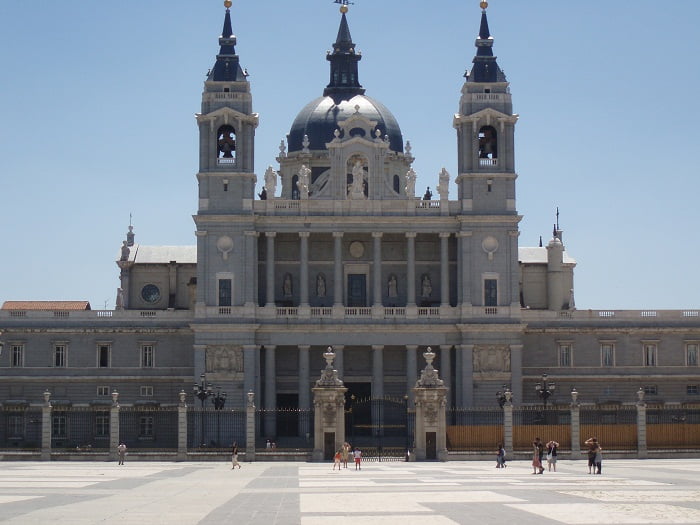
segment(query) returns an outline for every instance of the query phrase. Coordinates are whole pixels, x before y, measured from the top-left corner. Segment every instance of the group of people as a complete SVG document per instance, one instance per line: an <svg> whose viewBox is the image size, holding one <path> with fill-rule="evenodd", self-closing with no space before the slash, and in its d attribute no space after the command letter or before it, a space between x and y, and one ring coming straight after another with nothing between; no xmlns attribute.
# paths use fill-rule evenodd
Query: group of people
<svg viewBox="0 0 700 525"><path fill-rule="evenodd" d="M596 437L592 437L584 441L588 448L587 452L588 458L588 464L589 474L601 474L602 464L602 448L597 438Z"/></svg>
<svg viewBox="0 0 700 525"><path fill-rule="evenodd" d="M355 470L361 470L361 464L362 454L361 450L357 447L353 449L351 445L346 441L341 448L335 452L333 459L334 459L333 470L337 468L339 472L342 464L343 468L347 468L348 461L351 455L353 457L355 465Z"/></svg>
<svg viewBox="0 0 700 525"><path fill-rule="evenodd" d="M559 443L553 440L551 440L545 444L541 441L540 437L536 437L532 444L533 446L533 457L532 462L533 470L533 474L543 474L544 470L544 461L546 459L548 467L548 471L556 471L556 467ZM546 458L545 457L545 450L546 452Z"/></svg>

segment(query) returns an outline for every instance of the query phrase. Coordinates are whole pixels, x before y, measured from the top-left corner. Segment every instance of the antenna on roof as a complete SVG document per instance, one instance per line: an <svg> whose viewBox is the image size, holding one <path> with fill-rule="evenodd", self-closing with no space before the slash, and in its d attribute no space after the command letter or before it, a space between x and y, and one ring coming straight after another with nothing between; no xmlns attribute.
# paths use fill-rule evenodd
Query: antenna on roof
<svg viewBox="0 0 700 525"><path fill-rule="evenodd" d="M556 230L559 230L559 209L557 205L556 210Z"/></svg>

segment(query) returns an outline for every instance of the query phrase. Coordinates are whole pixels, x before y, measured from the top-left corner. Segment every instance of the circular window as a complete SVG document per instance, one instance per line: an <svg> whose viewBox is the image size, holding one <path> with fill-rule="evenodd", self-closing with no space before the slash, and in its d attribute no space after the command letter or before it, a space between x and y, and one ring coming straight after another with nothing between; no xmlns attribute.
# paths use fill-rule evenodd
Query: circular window
<svg viewBox="0 0 700 525"><path fill-rule="evenodd" d="M161 295L158 287L152 284L148 284L142 288L141 295L144 300L148 303L155 303L159 300Z"/></svg>

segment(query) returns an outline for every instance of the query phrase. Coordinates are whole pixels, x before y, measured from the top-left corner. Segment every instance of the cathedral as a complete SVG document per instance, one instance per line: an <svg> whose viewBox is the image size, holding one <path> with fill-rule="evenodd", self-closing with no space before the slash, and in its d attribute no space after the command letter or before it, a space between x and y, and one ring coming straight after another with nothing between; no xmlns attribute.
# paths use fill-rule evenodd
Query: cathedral
<svg viewBox="0 0 700 525"><path fill-rule="evenodd" d="M254 93L236 48L231 2L227 0L218 50L204 86L196 122L199 132L199 162L195 244L188 246L148 246L139 244L131 226L117 258L120 283L115 310L92 310L87 302L6 302L0 311L0 404L33 404L49 389L55 402L89 405L107 399L115 389L122 404L172 405L203 376L227 394L226 407L241 408L252 391L260 408L312 409L312 388L325 364L323 354L330 346L335 354L334 366L348 390L347 397L413 401L413 388L425 363L420 355L429 347L437 354L433 363L448 390L449 407L493 406L502 390L510 389L514 405L539 404L543 375L558 385L549 403L567 404L575 387L583 404L631 403L641 387L649 403L672 404L699 402L700 310L657 311L577 310L574 300L574 259L565 247L563 231L555 224L550 239L533 247L519 246L519 216L516 199L515 132L518 119L508 81L498 63L487 17L488 2L481 2L473 63L466 74L453 123L457 139L458 173L442 171L434 193L417 191L411 146L402 135L399 119L361 83L361 58L351 35L348 2L340 1L339 28L327 57L330 81L304 100L279 149L276 167L255 166L255 130L264 115L253 112ZM454 64L455 76L465 64Z"/></svg>

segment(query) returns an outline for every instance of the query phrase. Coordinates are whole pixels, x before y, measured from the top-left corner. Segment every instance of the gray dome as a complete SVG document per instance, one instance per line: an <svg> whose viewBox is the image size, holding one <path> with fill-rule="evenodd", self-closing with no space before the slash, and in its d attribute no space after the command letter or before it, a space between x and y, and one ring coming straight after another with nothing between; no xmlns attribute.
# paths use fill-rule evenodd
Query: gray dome
<svg viewBox="0 0 700 525"><path fill-rule="evenodd" d="M400 128L392 113L381 103L364 95L356 95L348 100L341 100L337 105L331 96L326 96L315 99L304 107L294 121L287 138L289 152L301 151L303 147L302 143L304 135L308 136L310 150L325 150L325 144L333 140L335 130L339 128L338 121L343 121L355 113L355 106L359 106L359 113L370 120L377 122L378 129L382 132L382 137L388 134L391 150L398 152L403 152L403 140Z"/></svg>

